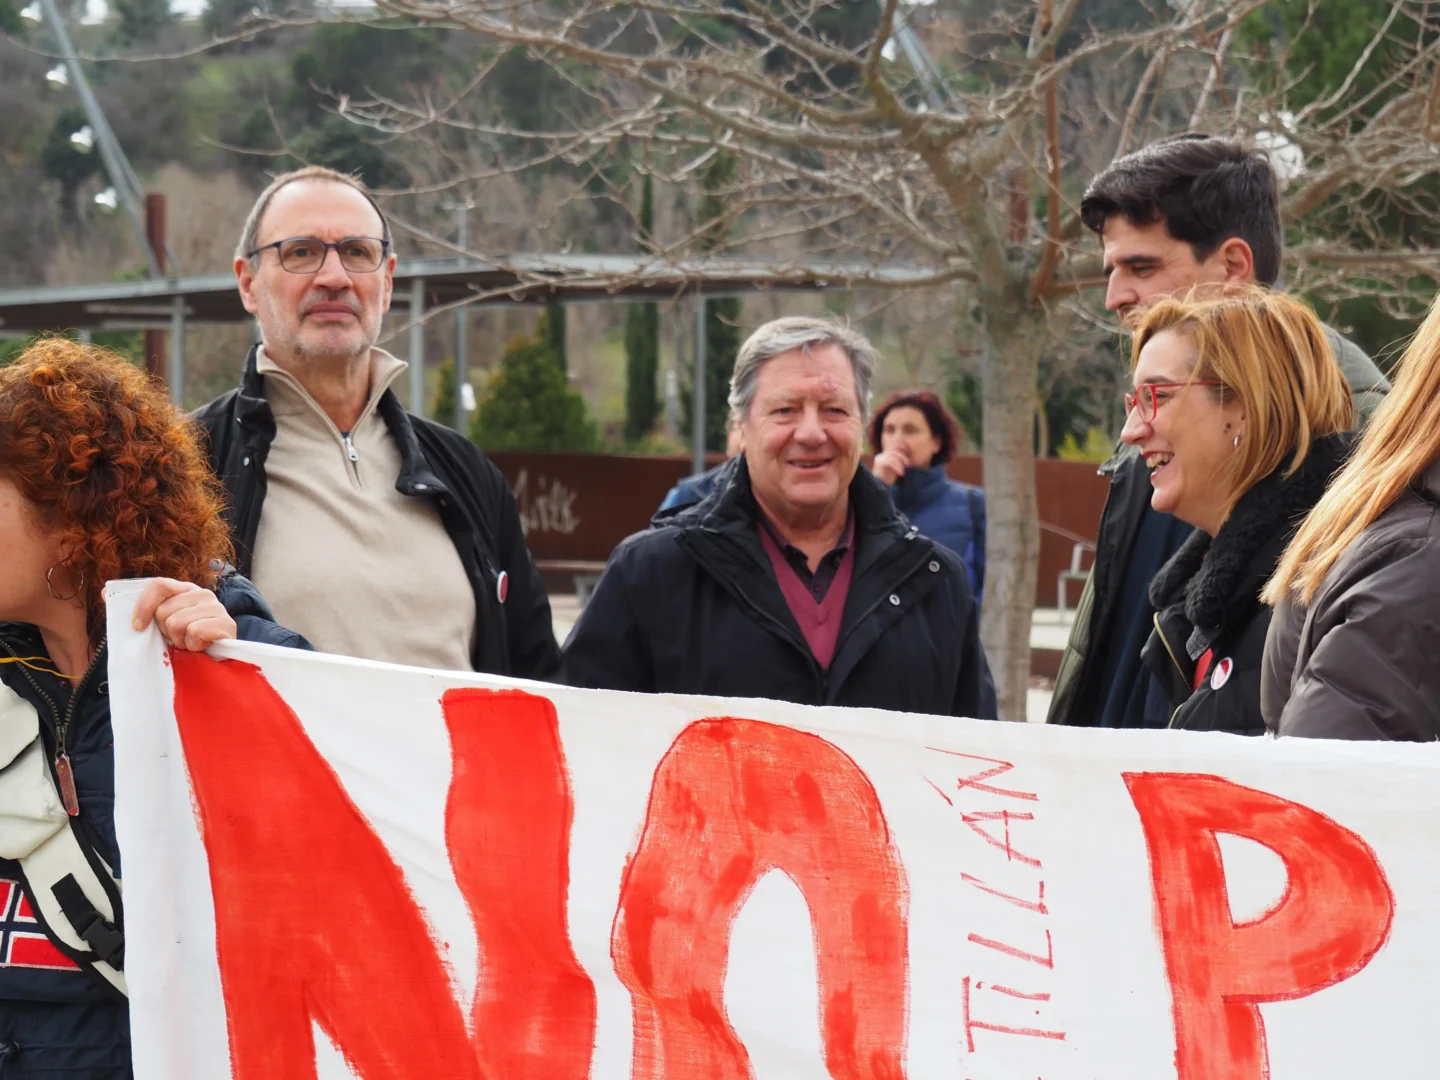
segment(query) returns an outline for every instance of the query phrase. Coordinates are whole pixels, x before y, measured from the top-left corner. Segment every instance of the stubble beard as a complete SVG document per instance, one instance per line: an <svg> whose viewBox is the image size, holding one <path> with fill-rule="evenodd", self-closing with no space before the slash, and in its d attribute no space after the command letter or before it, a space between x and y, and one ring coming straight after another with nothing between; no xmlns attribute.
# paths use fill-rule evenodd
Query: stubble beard
<svg viewBox="0 0 1440 1080"><path fill-rule="evenodd" d="M337 336L323 331L314 335L306 335L302 315L274 343L266 336L267 353L273 361L282 366L293 366L312 371L327 371L351 366L356 360L368 356L379 335L378 319L373 327L361 315L357 329L353 336L347 334L343 343L336 341ZM272 306L267 303L273 322L281 322ZM316 343L315 338L321 339L325 344Z"/></svg>

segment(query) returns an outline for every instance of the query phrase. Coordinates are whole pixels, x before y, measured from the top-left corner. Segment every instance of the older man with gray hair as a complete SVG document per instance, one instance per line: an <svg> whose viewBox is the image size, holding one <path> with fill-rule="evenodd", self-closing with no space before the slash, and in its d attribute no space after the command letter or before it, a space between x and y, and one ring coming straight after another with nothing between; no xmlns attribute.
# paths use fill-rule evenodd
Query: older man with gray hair
<svg viewBox="0 0 1440 1080"><path fill-rule="evenodd" d="M699 504L659 514L648 529L619 545L565 647L565 678L571 685L636 691L760 697L814 705L838 705L989 718L995 716L995 694L978 636L978 612L959 558L918 534L894 508L887 490L860 463L870 384L878 356L865 336L830 320L792 316L766 323L747 340L737 357L729 400L744 448L720 475L712 493Z"/></svg>

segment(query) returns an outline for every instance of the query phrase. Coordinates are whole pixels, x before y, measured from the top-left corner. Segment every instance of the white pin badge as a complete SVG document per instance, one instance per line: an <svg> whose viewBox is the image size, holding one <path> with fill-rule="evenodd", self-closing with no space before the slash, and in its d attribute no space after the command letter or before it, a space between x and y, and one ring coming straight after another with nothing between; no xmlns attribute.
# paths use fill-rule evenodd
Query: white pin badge
<svg viewBox="0 0 1440 1080"><path fill-rule="evenodd" d="M1212 690L1219 690L1227 683L1233 670L1233 660L1229 657L1221 659L1215 667L1210 680Z"/></svg>

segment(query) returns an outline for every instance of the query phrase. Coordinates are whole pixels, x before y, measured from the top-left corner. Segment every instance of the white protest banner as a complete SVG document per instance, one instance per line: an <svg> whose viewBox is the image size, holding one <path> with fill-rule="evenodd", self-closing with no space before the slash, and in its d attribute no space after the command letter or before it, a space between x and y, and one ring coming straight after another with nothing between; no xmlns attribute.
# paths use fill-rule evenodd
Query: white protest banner
<svg viewBox="0 0 1440 1080"><path fill-rule="evenodd" d="M166 652L157 634L128 628L138 583L110 585L110 671L136 1075L146 1080L483 1077L504 1080L739 1080L743 1078L1026 1080L1300 1080L1432 1077L1440 955L1440 747L1246 740L1223 735L1057 729L766 702L588 692L229 643L206 655Z"/></svg>

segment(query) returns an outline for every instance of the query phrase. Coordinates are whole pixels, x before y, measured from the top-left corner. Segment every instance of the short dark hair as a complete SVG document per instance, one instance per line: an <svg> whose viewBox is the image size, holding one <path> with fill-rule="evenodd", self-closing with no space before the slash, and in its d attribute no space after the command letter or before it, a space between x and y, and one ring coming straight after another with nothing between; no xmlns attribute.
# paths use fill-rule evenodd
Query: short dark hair
<svg viewBox="0 0 1440 1080"><path fill-rule="evenodd" d="M1190 245L1197 260L1209 258L1227 239L1240 238L1251 247L1256 282L1271 287L1278 277L1283 243L1276 178L1267 154L1228 138L1188 133L1161 140L1114 162L1091 183L1080 204L1083 224L1099 235L1110 218L1118 214L1137 227L1162 222L1171 236Z"/></svg>
<svg viewBox="0 0 1440 1080"><path fill-rule="evenodd" d="M925 417L932 436L939 438L940 444L931 464L947 464L957 451L962 433L959 423L937 395L931 390L896 391L885 399L874 415L869 432L873 452L881 453L884 422L888 412L898 407L911 407L920 411Z"/></svg>

